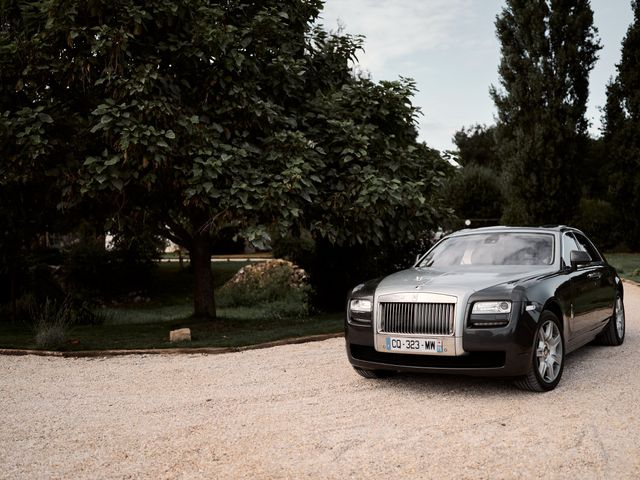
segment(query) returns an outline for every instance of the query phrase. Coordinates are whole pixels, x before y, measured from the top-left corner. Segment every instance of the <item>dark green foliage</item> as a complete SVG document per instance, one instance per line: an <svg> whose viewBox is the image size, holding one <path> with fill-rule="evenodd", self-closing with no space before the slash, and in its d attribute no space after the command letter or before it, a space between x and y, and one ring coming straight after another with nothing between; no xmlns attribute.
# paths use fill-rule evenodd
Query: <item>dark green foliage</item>
<svg viewBox="0 0 640 480"><path fill-rule="evenodd" d="M300 266L306 270L313 262L315 255L315 242L308 231L302 231L296 237L294 234L282 236L276 234L272 240L272 254L274 258L280 258L288 260Z"/></svg>
<svg viewBox="0 0 640 480"><path fill-rule="evenodd" d="M126 266L133 268L152 268L156 261L160 260L161 256L164 251L166 244L165 240L159 237L151 230L147 228L135 228L116 232L112 241L112 251L115 257Z"/></svg>
<svg viewBox="0 0 640 480"><path fill-rule="evenodd" d="M611 171L608 179L611 202L619 216L618 230L625 233L620 240L633 249L640 248L640 137L638 133L640 129L640 3L632 2L634 13L634 20L623 41L621 60L617 67L617 76L607 88L607 99L603 124L603 135L607 162Z"/></svg>
<svg viewBox="0 0 640 480"><path fill-rule="evenodd" d="M460 220L471 219L473 225L485 226L498 223L502 215L504 202L502 192L502 186L499 172L471 162L468 166L464 166L456 175L449 179L446 185L446 201L454 210L456 217ZM472 220L486 220L479 223Z"/></svg>
<svg viewBox="0 0 640 480"><path fill-rule="evenodd" d="M305 267L309 273L316 293L315 303L331 311L332 310L344 309L347 295L350 289L367 280L391 273L393 266L380 260L386 259L388 251L369 246L337 246L325 241L319 241L316 247L316 253L311 264Z"/></svg>
<svg viewBox="0 0 640 480"><path fill-rule="evenodd" d="M407 79L376 84L365 78L357 78L340 89L315 99L310 113L306 115L305 122L309 124L307 135L315 144L322 146L322 150L315 160L315 170L310 178L319 180L316 185L317 193L310 204L304 207L305 222L314 238L322 238L338 246L360 245L384 245L401 238L408 242L418 241L425 230L436 227L446 214L439 197L448 166L436 151L417 141L417 118L420 110L411 104L416 83Z"/></svg>
<svg viewBox="0 0 640 480"><path fill-rule="evenodd" d="M214 255L219 255L242 254L245 250L245 240L237 236L237 229L231 227L229 228L224 228L219 231L213 241L211 252Z"/></svg>
<svg viewBox="0 0 640 480"><path fill-rule="evenodd" d="M365 281L392 273L392 272L412 266L418 254L425 253L433 243L432 232L424 231L418 240L406 240L399 238L382 245L371 244L355 245L336 245L322 239L317 241L315 247L315 253L309 264L299 263L309 273L312 286L314 290L314 304L327 311L331 311L345 308L346 295L356 285Z"/></svg>
<svg viewBox="0 0 640 480"><path fill-rule="evenodd" d="M157 265L151 260L158 255L157 251L141 245L145 237L129 240L120 237L113 250L105 250L103 245L92 242L86 242L75 245L68 251L62 272L66 289L81 298L88 298L102 300L114 299L125 295L134 290L145 290L151 279L151 275Z"/></svg>
<svg viewBox="0 0 640 480"><path fill-rule="evenodd" d="M0 321L10 319L14 322L31 323L34 312L38 312L46 304L49 309L57 305L62 306L71 312L74 324L100 324L102 320L94 311L96 296L101 297L105 296L105 291L91 290L87 289L85 284L82 288L71 288L65 276L65 264L68 260L68 256L56 249L38 248L21 257L19 267L16 271L16 299L6 308L0 308ZM103 278L99 275L95 277L91 277L83 273L83 277L89 281L88 285L95 285L95 278ZM107 285L109 291L113 290L113 285ZM95 259L89 258L89 266ZM7 280L0 277L3 282ZM11 299L1 299L6 301Z"/></svg>
<svg viewBox="0 0 640 480"><path fill-rule="evenodd" d="M585 155L580 167L580 176L575 178L578 179L582 188L582 196L589 198L608 198L609 186L609 177L612 171L612 165L607 159L608 155L606 146L602 137L596 138L588 137Z"/></svg>
<svg viewBox="0 0 640 480"><path fill-rule="evenodd" d="M49 180L56 194L49 205L81 208L89 199L121 218L144 215L147 224L189 251L196 278L195 315L215 317L209 254L223 232L233 232L260 246L267 238L267 230L296 231L300 226L333 243L383 243L389 238L416 238L420 231L435 224L442 214L435 193L441 182L438 153L416 142L416 109L410 102L415 86L408 80L376 83L353 76L349 64L360 47L360 38L325 32L313 26L322 6L320 0L208 2L204 0L95 2L48 0L31 9L26 1L3 1L0 39L2 152L13 184ZM24 180L17 174L23 170L35 175Z"/></svg>
<svg viewBox="0 0 640 480"><path fill-rule="evenodd" d="M622 240L620 234L616 228L616 222L618 217L614 208L608 201L598 199L582 198L579 205L578 213L571 225L583 230L599 249L609 250L617 246Z"/></svg>
<svg viewBox="0 0 640 480"><path fill-rule="evenodd" d="M488 126L477 124L471 127L463 128L455 133L453 140L457 147L458 151L456 159L462 166L474 165L487 168L499 173L501 170L501 161L498 155L496 140L496 126Z"/></svg>
<svg viewBox="0 0 640 480"><path fill-rule="evenodd" d="M588 76L597 58L597 53L600 47L593 24L593 14L588 0L507 0L507 4L496 20L497 35L501 43L502 58L499 69L502 89L492 88L492 95L498 111L497 137L500 157L505 170L507 207L503 218L506 223L530 224L567 223L574 217L579 197L576 193L575 182L584 156L587 122L584 116L588 94Z"/></svg>

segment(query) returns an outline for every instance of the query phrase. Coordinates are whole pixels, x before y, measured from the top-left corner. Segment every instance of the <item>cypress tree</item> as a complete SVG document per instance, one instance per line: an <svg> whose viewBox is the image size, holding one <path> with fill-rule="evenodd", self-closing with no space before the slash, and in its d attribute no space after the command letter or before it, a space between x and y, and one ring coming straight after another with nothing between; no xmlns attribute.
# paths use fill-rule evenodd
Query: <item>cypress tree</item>
<svg viewBox="0 0 640 480"><path fill-rule="evenodd" d="M615 231L624 232L624 236L618 239L634 249L640 246L640 141L638 134L640 130L640 3L633 0L634 19L622 43L621 60L617 67L617 76L608 86L606 103L603 122L603 136L605 144L606 159L610 166L609 189L611 201L619 216L620 225Z"/></svg>
<svg viewBox="0 0 640 480"><path fill-rule="evenodd" d="M593 24L593 13L588 0L507 0L506 5L496 19L496 31L501 44L501 62L499 68L501 88L491 87L491 93L498 111L498 154L504 168L507 202L503 219L504 223L525 224L568 223L573 219L579 199L580 164L586 145L587 122L585 114L588 91L588 76L595 63L600 46L597 31Z"/></svg>

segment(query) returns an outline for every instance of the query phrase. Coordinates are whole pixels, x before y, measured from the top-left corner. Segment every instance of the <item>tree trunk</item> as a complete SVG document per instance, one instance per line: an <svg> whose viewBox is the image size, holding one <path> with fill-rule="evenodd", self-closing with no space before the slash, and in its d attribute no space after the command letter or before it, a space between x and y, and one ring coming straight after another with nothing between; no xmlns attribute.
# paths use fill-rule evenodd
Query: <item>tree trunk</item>
<svg viewBox="0 0 640 480"><path fill-rule="evenodd" d="M194 316L216 319L216 312L213 285L213 275L211 267L210 236L208 232L203 232L194 236L191 248L189 252L192 266L194 271L195 277L194 308Z"/></svg>

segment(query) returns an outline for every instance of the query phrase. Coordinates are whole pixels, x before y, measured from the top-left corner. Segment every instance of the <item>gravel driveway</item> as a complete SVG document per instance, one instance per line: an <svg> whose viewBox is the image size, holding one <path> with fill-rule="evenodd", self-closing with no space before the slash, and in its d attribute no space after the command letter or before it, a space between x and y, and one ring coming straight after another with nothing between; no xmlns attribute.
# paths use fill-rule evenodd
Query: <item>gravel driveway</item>
<svg viewBox="0 0 640 480"><path fill-rule="evenodd" d="M461 377L404 375L390 380L368 381L354 374L346 359L343 339L219 355L150 355L92 359L33 357L0 357L0 478L370 478L391 476L395 478L640 478L640 288L626 284L627 339L619 348L588 346L568 356L563 378L557 390L544 394L522 392L503 381Z"/></svg>

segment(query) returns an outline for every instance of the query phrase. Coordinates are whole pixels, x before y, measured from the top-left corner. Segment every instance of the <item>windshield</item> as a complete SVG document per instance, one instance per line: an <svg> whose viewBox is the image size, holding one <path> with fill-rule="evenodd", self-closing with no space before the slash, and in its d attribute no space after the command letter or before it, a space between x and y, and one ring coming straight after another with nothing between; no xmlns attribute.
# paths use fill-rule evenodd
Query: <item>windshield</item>
<svg viewBox="0 0 640 480"><path fill-rule="evenodd" d="M495 265L549 265L553 264L554 246L554 236L549 234L521 233L491 233L473 234L449 238L442 241L419 262L418 267L438 267Z"/></svg>

